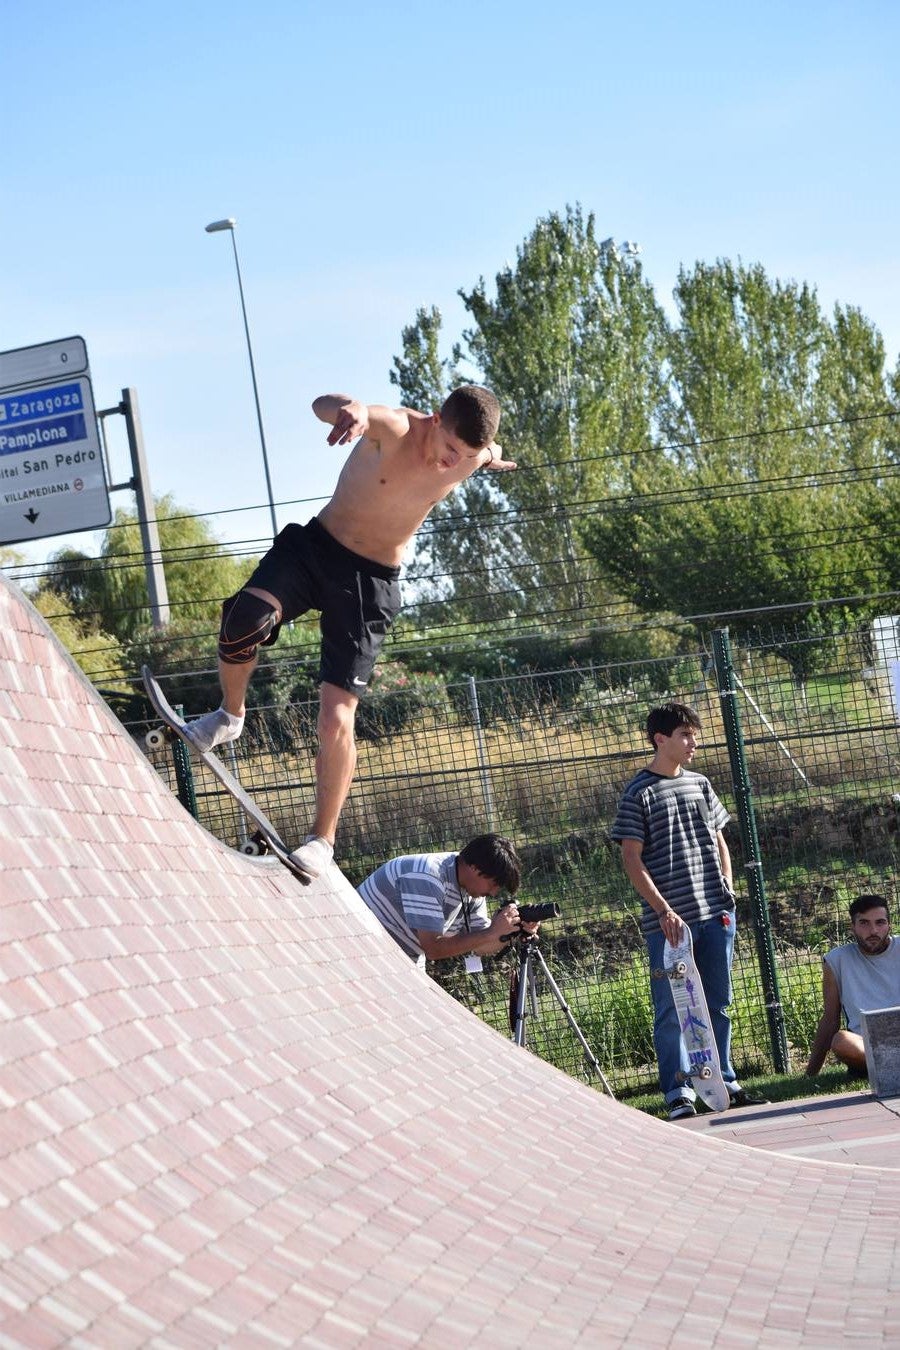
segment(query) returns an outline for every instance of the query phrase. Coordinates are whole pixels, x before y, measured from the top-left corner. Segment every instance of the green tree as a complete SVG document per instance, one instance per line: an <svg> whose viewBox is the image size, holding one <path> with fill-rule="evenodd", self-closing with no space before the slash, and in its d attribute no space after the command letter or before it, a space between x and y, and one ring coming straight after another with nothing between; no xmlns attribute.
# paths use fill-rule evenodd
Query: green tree
<svg viewBox="0 0 900 1350"><path fill-rule="evenodd" d="M403 355L394 358L394 367L389 373L390 382L400 389L403 405L423 412L438 409L449 391L448 382L452 377L448 368L449 364L440 357L441 313L435 306L429 309L419 308L413 323L402 330L401 338Z"/></svg>
<svg viewBox="0 0 900 1350"><path fill-rule="evenodd" d="M793 635L821 636L837 629L844 621L839 606L806 603L868 593L883 580L870 519L879 472L885 456L885 418L888 396L881 336L856 310L838 308L830 323L810 286L770 281L762 267L719 262L681 271L675 291L678 320L670 335L667 395L661 405L658 434L629 460L623 491L585 525L584 538L599 567L645 612L724 616L738 638L772 625L771 608L800 607L790 615ZM822 649L818 643L795 643L783 650L801 679Z"/></svg>
<svg viewBox="0 0 900 1350"><path fill-rule="evenodd" d="M518 251L516 263L497 274L491 296L484 280L460 296L473 322L453 347L451 360L439 359L440 314L420 309L415 325L403 332L403 358L396 358L392 378L408 403L430 392L433 402L470 370L497 393L503 409L499 440L520 466L516 474L475 476L435 510L420 535L413 577L433 576L431 599L453 599L460 618L491 622L528 617L585 623L608 596L601 579L588 576L579 523L595 498L621 485L621 456L645 441L656 418L656 406L664 390L667 323L637 260L596 239L595 220L576 207L540 220Z"/></svg>
<svg viewBox="0 0 900 1350"><path fill-rule="evenodd" d="M127 661L121 646L115 637L95 627L87 633L78 617L71 608L65 596L43 585L32 598L36 608L46 620L59 640L76 661L87 677L108 692L122 692L127 686Z"/></svg>
<svg viewBox="0 0 900 1350"><path fill-rule="evenodd" d="M889 380L890 402L894 413L892 417L875 419L879 441L880 470L870 483L868 516L870 532L869 545L877 557L881 578L879 589L885 592L900 592L900 420L900 361ZM848 374L855 390L861 382L876 384L876 378L864 364L862 377L857 376L855 365ZM882 611L899 612L896 596L878 603ZM860 429L870 433L868 425Z"/></svg>
<svg viewBox="0 0 900 1350"><path fill-rule="evenodd" d="M140 531L135 514L119 510L105 534L98 559L73 549L61 550L52 557L39 587L62 596L69 611L76 616L83 635L106 633L125 646L150 625L150 609ZM240 587L249 572L249 562L230 557L205 521L178 508L169 495L156 501L161 550L172 616L172 634L190 631L199 637L217 630L221 601Z"/></svg>

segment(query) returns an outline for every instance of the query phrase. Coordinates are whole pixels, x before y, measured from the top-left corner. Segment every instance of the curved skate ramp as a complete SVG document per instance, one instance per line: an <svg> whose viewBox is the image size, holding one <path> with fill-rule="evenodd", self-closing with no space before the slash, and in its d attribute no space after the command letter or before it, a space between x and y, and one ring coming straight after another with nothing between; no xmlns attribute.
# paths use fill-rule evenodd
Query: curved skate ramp
<svg viewBox="0 0 900 1350"><path fill-rule="evenodd" d="M492 1032L415 971L378 928L335 868L327 883L302 888L277 863L247 859L217 843L186 814L19 593L0 585L0 690L2 1129L0 1176L0 1340L3 1346L157 1347L706 1345L898 1343L900 1173L801 1161L710 1141L642 1116L576 1083Z"/></svg>

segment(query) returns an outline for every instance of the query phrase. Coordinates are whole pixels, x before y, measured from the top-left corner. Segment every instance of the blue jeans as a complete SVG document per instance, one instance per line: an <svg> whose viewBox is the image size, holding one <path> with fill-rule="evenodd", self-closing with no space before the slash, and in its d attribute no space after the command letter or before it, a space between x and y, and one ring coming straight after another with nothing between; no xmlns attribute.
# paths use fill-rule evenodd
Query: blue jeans
<svg viewBox="0 0 900 1350"><path fill-rule="evenodd" d="M733 912L726 916L730 921L726 927L720 917L690 924L695 961L705 994L724 1079L731 1092L739 1087L731 1061L731 1024L727 1009L731 1001L731 972L735 935L735 916ZM654 974L662 970L665 939L660 928L644 936L648 951L651 975L651 992L654 1010L654 1043L658 1062L660 1086L667 1104L682 1096L695 1100L694 1090L686 1080L689 1064L681 1035L678 1017L666 977Z"/></svg>

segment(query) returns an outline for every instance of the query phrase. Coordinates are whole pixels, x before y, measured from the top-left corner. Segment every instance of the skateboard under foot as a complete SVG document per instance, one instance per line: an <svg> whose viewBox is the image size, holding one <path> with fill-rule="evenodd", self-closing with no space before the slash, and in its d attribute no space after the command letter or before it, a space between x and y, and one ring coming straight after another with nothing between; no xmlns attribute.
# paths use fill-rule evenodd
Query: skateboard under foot
<svg viewBox="0 0 900 1350"><path fill-rule="evenodd" d="M152 706L164 724L164 728L153 728L144 736L148 748L159 749L165 742L168 734L177 736L208 768L239 805L256 830L241 847L241 852L256 857L270 852L304 885L308 885L312 878L298 863L266 815L222 761L212 751L199 751L185 733L186 722L172 708L150 669L145 664L142 668L142 680Z"/></svg>

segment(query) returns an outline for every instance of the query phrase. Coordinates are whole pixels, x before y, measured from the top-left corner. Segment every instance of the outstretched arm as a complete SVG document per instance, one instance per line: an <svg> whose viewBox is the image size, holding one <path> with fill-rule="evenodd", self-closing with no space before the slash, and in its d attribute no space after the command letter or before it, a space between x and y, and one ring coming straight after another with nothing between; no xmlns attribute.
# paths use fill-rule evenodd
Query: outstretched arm
<svg viewBox="0 0 900 1350"><path fill-rule="evenodd" d="M484 462L483 467L490 470L499 471L507 471L514 470L518 467L516 461L506 460L503 457L502 447L493 442L486 447L485 453L491 457Z"/></svg>
<svg viewBox="0 0 900 1350"><path fill-rule="evenodd" d="M823 999L824 1011L817 1028L806 1069L806 1075L812 1077L820 1070L829 1051L834 1037L840 1028L841 1010L841 1000L839 987L835 975L827 963L823 962Z"/></svg>
<svg viewBox="0 0 900 1350"><path fill-rule="evenodd" d="M315 414L321 420L333 426L326 440L329 445L347 444L364 435L376 441L385 435L396 437L402 436L409 428L409 417L403 409L391 409L382 405L367 405L347 395L337 394L325 394L316 398L311 406Z"/></svg>

